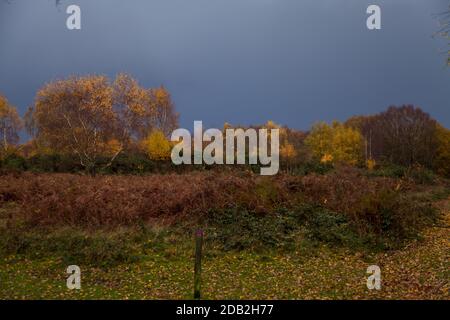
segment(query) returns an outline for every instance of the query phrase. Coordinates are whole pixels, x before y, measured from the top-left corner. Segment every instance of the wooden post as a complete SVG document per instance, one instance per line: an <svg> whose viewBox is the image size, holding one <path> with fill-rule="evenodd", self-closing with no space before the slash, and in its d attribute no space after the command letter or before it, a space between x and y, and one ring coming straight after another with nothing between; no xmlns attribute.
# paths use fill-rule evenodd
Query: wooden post
<svg viewBox="0 0 450 320"><path fill-rule="evenodd" d="M203 231L201 230L197 230L196 235L195 261L194 274L194 299L200 299L201 295L201 261L202 255L203 235Z"/></svg>

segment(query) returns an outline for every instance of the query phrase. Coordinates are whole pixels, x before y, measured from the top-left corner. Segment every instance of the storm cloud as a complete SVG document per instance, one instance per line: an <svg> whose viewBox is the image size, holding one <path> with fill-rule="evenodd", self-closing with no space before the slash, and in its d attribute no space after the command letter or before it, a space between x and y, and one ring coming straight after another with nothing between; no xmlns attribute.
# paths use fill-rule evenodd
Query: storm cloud
<svg viewBox="0 0 450 320"><path fill-rule="evenodd" d="M343 120L352 115L376 113L391 105L416 104L450 128L450 71L445 65L445 42L432 38L439 25L432 15L448 8L448 1L410 0L383 1L345 0L137 0L130 1L112 0L62 0L57 7L54 0L12 0L8 3L0 0L0 90L23 113L33 101L36 91L46 82L76 74L104 74L114 77L116 73L127 72L134 76L146 87L163 85L168 88L181 115L181 126L191 128L194 120L202 120L207 127L221 127L225 121L235 124L256 124L270 120L299 129L306 129L315 121L336 119ZM370 31L366 28L366 10L369 4L379 4L382 9L382 30ZM66 7L71 4L78 4L82 11L82 29L69 31L66 27Z"/></svg>

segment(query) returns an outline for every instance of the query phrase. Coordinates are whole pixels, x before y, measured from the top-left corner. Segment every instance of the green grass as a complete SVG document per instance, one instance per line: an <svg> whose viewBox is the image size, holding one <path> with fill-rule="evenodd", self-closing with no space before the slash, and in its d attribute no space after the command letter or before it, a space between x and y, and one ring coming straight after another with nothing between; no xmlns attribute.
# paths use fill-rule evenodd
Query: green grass
<svg viewBox="0 0 450 320"><path fill-rule="evenodd" d="M5 259L0 263L1 298L24 299L56 299L60 298L79 299L179 299L192 297L193 283L193 257L189 252L175 252L169 258L162 254L149 255L138 263L117 266L106 269L80 266L82 271L82 290L67 290L66 285L66 265L57 260L47 259L37 260ZM204 257L202 291L204 299L232 299L255 298L265 299L276 298L281 299L317 297L326 298L349 298L354 292L346 292L344 281L360 282L360 288L355 289L363 295L365 291L364 276L364 266L358 269L345 264L345 260L337 259L332 251L323 248L317 257L303 257L299 251L284 255L279 255L275 253L257 254L250 252L236 252Z"/></svg>

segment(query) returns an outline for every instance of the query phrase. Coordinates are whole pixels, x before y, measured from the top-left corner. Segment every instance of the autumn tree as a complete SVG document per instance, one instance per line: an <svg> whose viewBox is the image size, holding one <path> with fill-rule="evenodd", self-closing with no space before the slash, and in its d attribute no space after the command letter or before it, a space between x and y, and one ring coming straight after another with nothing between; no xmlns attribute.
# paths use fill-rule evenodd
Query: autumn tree
<svg viewBox="0 0 450 320"><path fill-rule="evenodd" d="M357 130L361 133L363 138L364 157L364 161L373 163L375 156L374 156L381 148L380 144L380 140L374 139L374 125L373 116L353 116L347 120L344 124L346 126Z"/></svg>
<svg viewBox="0 0 450 320"><path fill-rule="evenodd" d="M114 110L117 116L118 126L120 130L121 139L125 144L142 142L143 140L148 138L151 133L156 130L162 132L166 137L170 136L171 132L178 127L178 115L175 110L170 94L164 87L146 89L140 86L137 81L127 74L119 74L116 78L113 84L114 104Z"/></svg>
<svg viewBox="0 0 450 320"><path fill-rule="evenodd" d="M153 160L165 160L170 159L172 145L165 135L161 130L154 130L147 138L143 140L142 145L147 155Z"/></svg>
<svg viewBox="0 0 450 320"><path fill-rule="evenodd" d="M282 126L270 120L261 127L268 129L268 130L273 129L279 129L280 148L279 152L280 154L280 158L282 162L287 168L289 170L293 164L298 153L292 140L292 130L284 126Z"/></svg>
<svg viewBox="0 0 450 320"><path fill-rule="evenodd" d="M436 136L436 128L437 122L419 108L409 105L405 105L400 107L392 106L385 111L375 115L369 116L362 116L350 118L346 123L347 126L358 129L363 135L365 143L367 159L379 160L407 166L415 164L418 164L430 167L436 154L437 143Z"/></svg>
<svg viewBox="0 0 450 320"><path fill-rule="evenodd" d="M38 92L34 106L27 113L26 119L28 131L38 143L58 152L75 154L79 159L81 164L89 171L93 171L106 156L108 160L105 166L109 166L120 153L133 143L137 144L147 137L154 130L164 130L168 132L176 127L178 119L168 92L164 88L148 89L141 87L135 79L125 74L119 74L112 83L104 76L73 77L48 84Z"/></svg>
<svg viewBox="0 0 450 320"><path fill-rule="evenodd" d="M281 160L285 163L288 170L292 167L294 160L297 155L297 153L293 144L288 142L286 142L280 146L280 156Z"/></svg>
<svg viewBox="0 0 450 320"><path fill-rule="evenodd" d="M135 79L126 74L119 74L112 85L113 101L113 109L115 113L117 122L117 126L120 131L118 132L121 141L127 142L134 141L139 141L145 138L151 131L151 117L154 112L154 108L149 95L149 91L141 87Z"/></svg>
<svg viewBox="0 0 450 320"><path fill-rule="evenodd" d="M411 105L406 105L399 107L391 106L385 111L372 118L372 138L377 142L380 147L378 157L383 158L393 163L409 166L415 164L420 164L431 168L436 149L436 121L431 118L430 115Z"/></svg>
<svg viewBox="0 0 450 320"><path fill-rule="evenodd" d="M436 152L436 156L433 163L433 167L436 172L446 177L450 177L450 130L445 128L438 124L436 130L437 148Z"/></svg>
<svg viewBox="0 0 450 320"><path fill-rule="evenodd" d="M146 138L154 130L162 130L161 122L157 119L172 119L171 125L164 123L164 129L167 136L177 125L178 118L174 111L172 102L169 93L163 89L164 97L155 94L155 92L159 92L159 88L155 89L147 89L140 86L137 80L126 74L119 74L116 78L113 84L113 94L114 108L121 131L122 140L127 140L135 142L141 141ZM160 104L170 105L171 108L161 108Z"/></svg>
<svg viewBox="0 0 450 320"><path fill-rule="evenodd" d="M32 114L33 119L28 121L29 127L31 122L35 127L37 137L47 143L49 147L63 153L74 153L79 159L80 163L89 171L93 172L102 155L111 154L111 162L123 148L110 141L117 140L117 117L113 110L112 89L107 78L103 76L91 76L89 77L75 77L50 83L45 86L38 92Z"/></svg>
<svg viewBox="0 0 450 320"><path fill-rule="evenodd" d="M305 140L305 144L309 147L316 158L321 160L324 162L337 162L355 165L361 160L363 138L358 130L346 126L341 123L334 121L331 126L324 122L320 122L314 125L308 136Z"/></svg>
<svg viewBox="0 0 450 320"><path fill-rule="evenodd" d="M314 124L309 134L305 140L305 144L309 147L314 156L318 159L322 159L325 155L330 155L331 160L332 144L333 134L332 127L327 124L328 123L323 122L319 122Z"/></svg>
<svg viewBox="0 0 450 320"><path fill-rule="evenodd" d="M22 128L23 124L22 120L18 114L15 107L11 105L8 101L4 96L0 95L0 157L4 157L13 151L14 146L18 143L19 139L19 132Z"/></svg>
<svg viewBox="0 0 450 320"><path fill-rule="evenodd" d="M250 126L250 128L259 129L267 129L270 138L270 129L279 129L279 143L280 147L279 152L280 156L281 164L287 168L288 170L296 164L303 161L308 161L310 157L309 151L306 147L304 143L307 133L300 131L278 124L271 120L270 120L262 125ZM233 127L228 123L224 123L224 130ZM244 129L246 127L238 127Z"/></svg>
<svg viewBox="0 0 450 320"><path fill-rule="evenodd" d="M38 135L35 113L34 115L34 106L30 106L27 110L24 116L24 125L28 134L32 138L24 144L22 150L26 157L31 157L39 155L48 155L53 153L53 151L50 147L48 143L43 139L42 135Z"/></svg>
<svg viewBox="0 0 450 320"><path fill-rule="evenodd" d="M167 138L172 132L172 131L178 127L178 119L179 115L175 112L175 108L169 92L165 87L161 86L159 87L150 89L149 92L151 103L152 101L153 111L151 120L151 130L160 130Z"/></svg>

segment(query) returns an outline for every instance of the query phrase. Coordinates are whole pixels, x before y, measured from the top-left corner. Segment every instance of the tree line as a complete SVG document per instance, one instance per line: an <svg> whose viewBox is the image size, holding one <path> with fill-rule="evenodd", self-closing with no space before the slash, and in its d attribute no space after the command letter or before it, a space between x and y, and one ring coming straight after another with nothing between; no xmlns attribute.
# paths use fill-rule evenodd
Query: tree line
<svg viewBox="0 0 450 320"><path fill-rule="evenodd" d="M34 103L26 113L24 118L21 122L14 108L6 103L4 108L9 110L10 118L15 120L16 126L11 126L5 141L16 142L22 121L31 139L24 147L24 154L42 154L55 152L74 155L85 169L92 172L99 166L99 162L108 157L108 161L102 166L110 166L116 157L122 152L130 152L143 141L153 134L166 136L178 126L178 117L169 93L164 87L146 89L140 86L138 82L130 76L125 74L119 74L112 82L105 76L74 77L49 83L38 91ZM5 145L4 151L8 152L8 146Z"/></svg>
<svg viewBox="0 0 450 320"><path fill-rule="evenodd" d="M15 108L0 94L0 159L4 164L10 159L20 157L27 159L57 154L77 162L80 167L91 173L110 167L121 157L139 156L157 163L169 160L172 144L169 140L171 132L178 127L178 115L168 90L162 86L157 88L143 88L131 75L119 74L113 81L104 76L73 77L48 83L37 92L34 102L22 119ZM282 168L289 171L308 163L330 166L338 164L366 167L371 170L380 165L393 164L406 167L418 165L450 177L450 131L418 107L408 105L391 107L378 114L352 117L344 122L334 121L330 124L318 121L307 133L270 122L252 128L280 129L280 156ZM19 134L25 128L30 138L26 143L19 144ZM233 126L225 122L223 130ZM233 127L247 129L241 125Z"/></svg>

